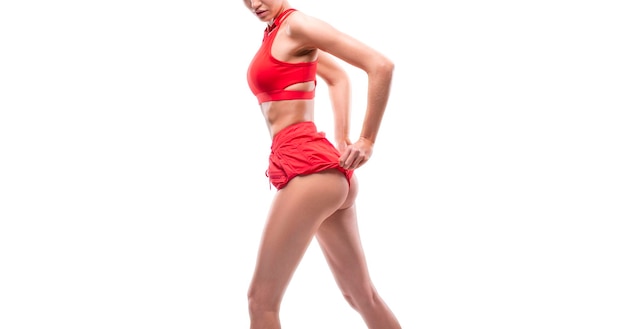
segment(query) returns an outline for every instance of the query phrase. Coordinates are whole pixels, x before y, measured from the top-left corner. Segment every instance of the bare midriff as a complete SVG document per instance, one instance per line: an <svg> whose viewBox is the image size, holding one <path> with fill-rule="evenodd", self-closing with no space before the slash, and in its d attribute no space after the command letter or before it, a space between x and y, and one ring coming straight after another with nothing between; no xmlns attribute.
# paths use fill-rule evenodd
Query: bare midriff
<svg viewBox="0 0 626 329"><path fill-rule="evenodd" d="M262 113L265 119L271 138L272 138L281 130L293 124L306 121L313 121L314 117L314 100L299 99L295 100L286 100L265 102L260 105ZM295 88L286 88L293 90L301 90L306 88L310 88L315 86L309 86L310 83L303 83L298 86L291 86Z"/></svg>

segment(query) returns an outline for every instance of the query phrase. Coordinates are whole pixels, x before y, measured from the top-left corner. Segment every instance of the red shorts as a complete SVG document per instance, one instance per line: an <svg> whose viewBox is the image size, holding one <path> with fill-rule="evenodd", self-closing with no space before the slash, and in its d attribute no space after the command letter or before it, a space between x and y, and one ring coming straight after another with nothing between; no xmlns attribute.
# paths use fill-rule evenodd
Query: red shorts
<svg viewBox="0 0 626 329"><path fill-rule="evenodd" d="M288 126L280 131L274 136L271 147L271 153L269 157L269 166L266 174L269 178L270 182L279 190L285 186L294 176L311 174L325 170L334 168L344 173L349 183L354 170L346 170L339 165L340 152L330 142L325 136L324 132L318 132L314 122L306 121Z"/></svg>

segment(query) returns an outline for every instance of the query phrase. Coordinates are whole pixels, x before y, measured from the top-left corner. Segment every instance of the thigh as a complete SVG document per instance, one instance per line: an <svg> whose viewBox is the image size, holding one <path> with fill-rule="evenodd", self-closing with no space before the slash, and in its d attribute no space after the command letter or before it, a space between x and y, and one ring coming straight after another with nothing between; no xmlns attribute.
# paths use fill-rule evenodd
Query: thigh
<svg viewBox="0 0 626 329"><path fill-rule="evenodd" d="M361 241L357 220L356 210L356 206L353 204L347 208L338 210L321 224L316 235L316 237L338 285L343 294L358 297L359 293L368 294L373 288Z"/></svg>
<svg viewBox="0 0 626 329"><path fill-rule="evenodd" d="M257 261L250 289L263 289L264 293L277 300L281 298L288 283L303 255L323 220L338 209L343 203L347 195L349 187L343 174L335 170L330 170L314 174L295 177L282 189L277 192L269 212L266 225L261 239Z"/></svg>

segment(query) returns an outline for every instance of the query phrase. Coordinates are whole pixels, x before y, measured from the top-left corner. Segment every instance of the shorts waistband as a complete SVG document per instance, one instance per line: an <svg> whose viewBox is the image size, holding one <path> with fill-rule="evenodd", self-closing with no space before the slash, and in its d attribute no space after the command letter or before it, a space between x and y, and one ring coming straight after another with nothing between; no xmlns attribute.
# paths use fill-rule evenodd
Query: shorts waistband
<svg viewBox="0 0 626 329"><path fill-rule="evenodd" d="M304 121L302 122L294 123L280 130L273 138L271 147L272 151L278 148L286 142L290 141L299 136L309 136L312 134L318 133L317 127L313 121Z"/></svg>

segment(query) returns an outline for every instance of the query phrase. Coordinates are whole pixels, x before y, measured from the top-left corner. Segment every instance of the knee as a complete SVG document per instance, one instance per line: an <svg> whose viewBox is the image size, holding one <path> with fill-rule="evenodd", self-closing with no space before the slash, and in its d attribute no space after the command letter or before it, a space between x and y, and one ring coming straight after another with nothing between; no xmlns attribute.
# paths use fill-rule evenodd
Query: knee
<svg viewBox="0 0 626 329"><path fill-rule="evenodd" d="M345 299L352 308L360 312L370 310L376 307L380 299L375 290L370 288L361 291L355 292L344 292L343 295Z"/></svg>
<svg viewBox="0 0 626 329"><path fill-rule="evenodd" d="M343 293L343 296L344 298L350 306L354 309L358 309L354 299L351 294Z"/></svg>
<svg viewBox="0 0 626 329"><path fill-rule="evenodd" d="M248 305L248 310L251 315L272 312L277 312L279 307L278 302L274 300L267 294L261 293L262 289L258 289L252 285L248 291L247 295Z"/></svg>

